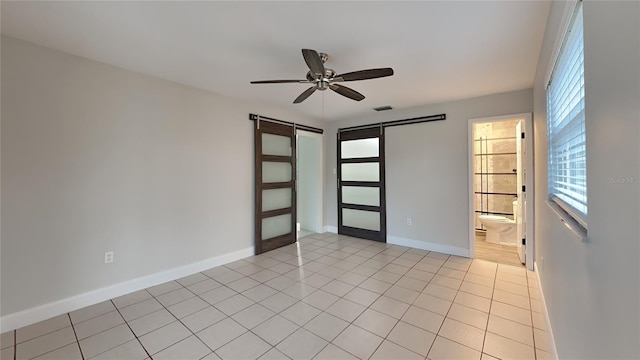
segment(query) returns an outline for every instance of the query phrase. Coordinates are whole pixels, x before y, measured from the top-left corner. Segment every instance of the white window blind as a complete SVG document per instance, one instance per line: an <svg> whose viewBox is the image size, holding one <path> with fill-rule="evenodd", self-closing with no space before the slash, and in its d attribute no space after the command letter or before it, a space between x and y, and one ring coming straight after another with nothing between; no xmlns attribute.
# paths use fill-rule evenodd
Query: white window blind
<svg viewBox="0 0 640 360"><path fill-rule="evenodd" d="M566 34L552 73L547 89L547 117L549 150L548 155L548 175L549 195L550 199L559 205L586 229L587 211L586 146L585 125L584 49L582 5L580 1L576 8L572 21Z"/></svg>

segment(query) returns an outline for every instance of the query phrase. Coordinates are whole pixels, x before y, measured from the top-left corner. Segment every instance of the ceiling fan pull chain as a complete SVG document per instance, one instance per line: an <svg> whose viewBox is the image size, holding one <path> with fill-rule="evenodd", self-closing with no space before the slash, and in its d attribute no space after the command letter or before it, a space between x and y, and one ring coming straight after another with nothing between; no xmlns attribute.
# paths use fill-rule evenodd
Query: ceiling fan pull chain
<svg viewBox="0 0 640 360"><path fill-rule="evenodd" d="M323 123L325 120L325 94L323 91L322 96L322 117Z"/></svg>

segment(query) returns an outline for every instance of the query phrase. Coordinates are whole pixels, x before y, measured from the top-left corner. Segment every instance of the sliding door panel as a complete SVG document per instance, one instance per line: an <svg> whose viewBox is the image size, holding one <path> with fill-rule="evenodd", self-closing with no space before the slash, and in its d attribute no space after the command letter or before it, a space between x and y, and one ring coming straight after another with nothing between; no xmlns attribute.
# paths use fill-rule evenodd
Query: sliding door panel
<svg viewBox="0 0 640 360"><path fill-rule="evenodd" d="M382 128L370 128L359 130L338 132L338 233L382 242L386 241L386 225L384 175L384 136Z"/></svg>
<svg viewBox="0 0 640 360"><path fill-rule="evenodd" d="M293 126L257 120L255 132L255 240L256 255L292 243L296 241L295 225L296 221L295 156L295 130Z"/></svg>

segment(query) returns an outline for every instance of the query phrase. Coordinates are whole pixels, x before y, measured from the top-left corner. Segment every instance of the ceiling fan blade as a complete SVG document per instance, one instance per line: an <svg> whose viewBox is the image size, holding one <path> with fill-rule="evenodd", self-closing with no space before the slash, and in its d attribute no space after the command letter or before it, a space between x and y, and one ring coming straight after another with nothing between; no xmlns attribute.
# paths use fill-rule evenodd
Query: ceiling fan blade
<svg viewBox="0 0 640 360"><path fill-rule="evenodd" d="M317 88L318 87L314 86L309 88L302 93L295 99L293 103L295 104L300 103L308 98L311 94L315 92Z"/></svg>
<svg viewBox="0 0 640 360"><path fill-rule="evenodd" d="M312 81L306 80L263 80L261 81L252 81L249 83L254 84L267 84L286 83L309 83Z"/></svg>
<svg viewBox="0 0 640 360"><path fill-rule="evenodd" d="M364 100L365 96L354 90L350 88L336 84L330 84L329 86L331 90L332 90L344 96L354 100L359 101Z"/></svg>
<svg viewBox="0 0 640 360"><path fill-rule="evenodd" d="M322 60L317 51L310 49L302 49L302 53L305 61L312 73L316 74L314 75L324 76L325 70Z"/></svg>
<svg viewBox="0 0 640 360"><path fill-rule="evenodd" d="M351 72L339 75L334 78L333 81L353 81L371 79L379 78L384 77L391 76L395 73L392 68L377 68L375 69L369 69Z"/></svg>

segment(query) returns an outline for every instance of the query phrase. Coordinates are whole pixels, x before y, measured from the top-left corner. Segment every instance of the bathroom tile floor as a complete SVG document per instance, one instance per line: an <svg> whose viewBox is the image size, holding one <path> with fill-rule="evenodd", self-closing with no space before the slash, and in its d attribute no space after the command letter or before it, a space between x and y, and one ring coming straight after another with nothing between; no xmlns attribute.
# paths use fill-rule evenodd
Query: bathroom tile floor
<svg viewBox="0 0 640 360"><path fill-rule="evenodd" d="M475 242L475 258L485 260L496 262L502 264L506 264L515 266L524 267L520 260L516 247L496 244L486 242L486 236L482 233L476 233Z"/></svg>
<svg viewBox="0 0 640 360"><path fill-rule="evenodd" d="M298 243L116 298L13 331L1 335L2 359L158 359L427 359L548 359L550 355L540 295L535 274L519 267L476 259L471 259L329 234L314 234L301 239Z"/></svg>

